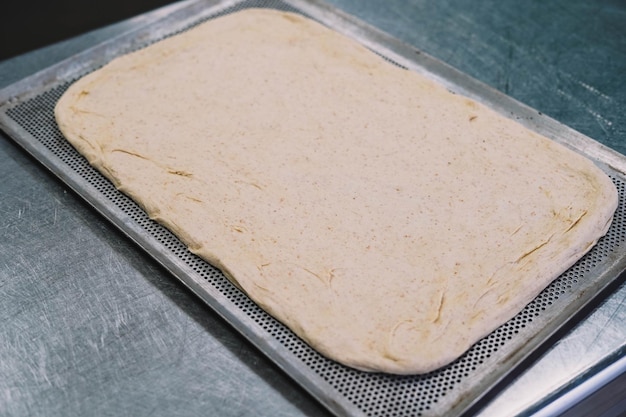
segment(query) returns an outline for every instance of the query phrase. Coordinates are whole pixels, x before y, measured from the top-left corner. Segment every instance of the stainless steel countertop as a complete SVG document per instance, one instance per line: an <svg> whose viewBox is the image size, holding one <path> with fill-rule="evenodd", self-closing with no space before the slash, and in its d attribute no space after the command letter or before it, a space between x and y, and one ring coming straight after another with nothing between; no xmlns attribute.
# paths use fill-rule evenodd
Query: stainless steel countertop
<svg viewBox="0 0 626 417"><path fill-rule="evenodd" d="M330 414L207 307L4 135L0 134L0 375L0 415L117 415L321 416ZM587 1L519 2L514 0L473 2L443 0L436 2L414 1L330 0L332 4L372 24L612 148L626 154L626 32L626 5L617 1ZM521 371L489 397L479 415L556 415L626 371L626 285L616 285L574 325L562 332ZM0 63L0 88L103 40L137 26L168 12L166 8ZM626 398L615 398L616 407L626 411Z"/></svg>

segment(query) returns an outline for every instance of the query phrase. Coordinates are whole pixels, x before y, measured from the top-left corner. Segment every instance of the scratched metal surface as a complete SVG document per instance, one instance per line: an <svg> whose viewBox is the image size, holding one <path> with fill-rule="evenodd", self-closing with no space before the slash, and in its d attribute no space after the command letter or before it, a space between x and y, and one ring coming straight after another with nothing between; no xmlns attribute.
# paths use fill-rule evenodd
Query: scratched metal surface
<svg viewBox="0 0 626 417"><path fill-rule="evenodd" d="M326 411L167 274L82 203L4 136L0 142L0 395L0 415L269 415L327 415ZM439 58L622 153L626 153L626 130L623 125L626 112L626 31L620 23L626 20L626 6L616 1L519 2L513 1L457 2L331 0L334 5ZM616 288L584 321L563 334L556 344L489 403L482 415L528 414L540 408L553 397L566 398L568 389L611 365L623 352L626 339L626 287ZM0 88L60 59L140 22L135 20L0 64Z"/></svg>

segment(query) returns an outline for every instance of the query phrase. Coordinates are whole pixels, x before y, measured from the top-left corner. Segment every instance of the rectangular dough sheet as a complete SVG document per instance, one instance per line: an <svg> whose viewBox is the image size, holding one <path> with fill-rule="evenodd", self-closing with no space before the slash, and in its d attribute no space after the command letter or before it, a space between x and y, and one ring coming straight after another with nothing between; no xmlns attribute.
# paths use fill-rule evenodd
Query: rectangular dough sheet
<svg viewBox="0 0 626 417"><path fill-rule="evenodd" d="M617 205L617 191L609 178L588 159L467 98L452 93L424 77L391 64L354 41L300 15L264 9L250 9L214 19L185 32L116 59L73 84L58 102L55 112L62 133L89 162L206 261L216 266L254 301L328 358L361 370L408 374L429 372L455 360L473 344L518 313L534 297L592 247L607 230Z"/></svg>

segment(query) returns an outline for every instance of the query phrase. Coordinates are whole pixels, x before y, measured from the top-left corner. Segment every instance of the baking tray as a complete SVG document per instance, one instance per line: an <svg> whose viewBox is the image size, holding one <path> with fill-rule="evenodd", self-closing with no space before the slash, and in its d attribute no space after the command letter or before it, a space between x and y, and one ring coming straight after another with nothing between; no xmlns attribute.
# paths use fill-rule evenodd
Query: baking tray
<svg viewBox="0 0 626 417"><path fill-rule="evenodd" d="M172 273L332 412L341 416L457 416L473 410L482 398L535 352L600 292L618 279L626 266L626 193L626 163L623 156L465 75L441 62L336 9L317 1L293 0L274 1L240 0L213 1L189 0L180 4L158 20L98 45L0 91L0 126L7 134ZM591 158L611 177L619 191L619 204L612 226L596 247L548 287L518 315L481 340L454 363L426 375L402 376L363 372L348 368L324 358L252 302L216 269L189 252L181 242L166 229L151 220L134 202L118 191L64 140L55 123L53 109L58 99L73 81L118 56L189 28L208 19L248 7L268 7L301 13L355 39L395 64L420 73L445 85L449 90L472 98L540 133Z"/></svg>

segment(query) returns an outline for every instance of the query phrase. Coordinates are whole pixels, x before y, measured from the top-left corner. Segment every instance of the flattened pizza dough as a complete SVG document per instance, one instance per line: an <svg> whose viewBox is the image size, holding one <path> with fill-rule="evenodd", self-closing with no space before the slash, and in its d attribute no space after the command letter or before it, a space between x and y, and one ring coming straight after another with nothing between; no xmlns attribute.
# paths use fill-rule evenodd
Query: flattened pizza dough
<svg viewBox="0 0 626 417"><path fill-rule="evenodd" d="M148 212L150 216L172 230L191 250L218 268L257 303L325 356L357 369L405 374L424 373L450 363L477 341L518 313L537 294L592 247L607 230L617 203L617 193L610 179L589 160L413 72L396 67L355 42L297 14L253 9L214 19L191 30L115 60L73 84L56 105L56 118L65 137L100 171Z"/></svg>

